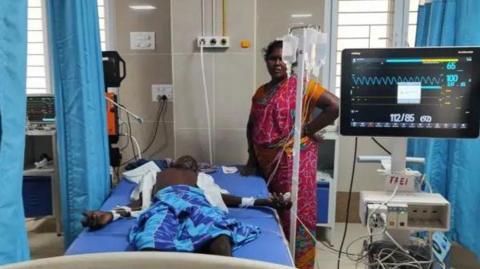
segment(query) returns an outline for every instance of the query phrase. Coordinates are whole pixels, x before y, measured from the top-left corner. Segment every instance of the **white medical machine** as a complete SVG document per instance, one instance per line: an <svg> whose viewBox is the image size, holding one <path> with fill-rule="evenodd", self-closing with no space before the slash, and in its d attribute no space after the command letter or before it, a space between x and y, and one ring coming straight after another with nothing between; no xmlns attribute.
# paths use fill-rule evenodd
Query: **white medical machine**
<svg viewBox="0 0 480 269"><path fill-rule="evenodd" d="M390 136L393 141L393 148L391 156L358 156L358 162L378 162L383 166L379 171L385 178L385 191L361 191L359 212L362 223L367 226L370 236L379 231L400 250L410 252L412 232L423 232L448 231L450 227L450 203L440 194L432 193L427 180L420 172L406 168L406 164L423 164L425 159L406 157L408 137L476 138L479 134L480 80L480 48L452 47L448 48L364 49L346 49L342 54L341 107L341 134L347 136ZM374 260L367 268L394 268L395 264L388 266ZM426 261L416 263L420 268L430 268ZM423 191L426 185L430 192Z"/></svg>

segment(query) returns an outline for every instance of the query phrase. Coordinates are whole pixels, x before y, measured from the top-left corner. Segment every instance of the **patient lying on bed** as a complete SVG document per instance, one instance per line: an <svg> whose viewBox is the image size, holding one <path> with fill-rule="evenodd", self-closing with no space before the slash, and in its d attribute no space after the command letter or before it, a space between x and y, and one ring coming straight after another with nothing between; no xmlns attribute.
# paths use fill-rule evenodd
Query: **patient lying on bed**
<svg viewBox="0 0 480 269"><path fill-rule="evenodd" d="M206 174L199 174L197 162L191 156L183 156L176 160L169 168L157 173L155 178L150 185L144 182L139 183L139 190L143 187L144 191L127 207L119 207L109 212L99 211L84 212L85 219L81 222L83 226L93 229L101 228L119 217L127 217L138 216L135 224L131 229L129 235L129 241L138 250L183 251L188 252L197 252L228 256L232 256L232 249L254 240L259 235L259 228L249 225L245 225L227 216L225 211L227 207L268 206L278 209L288 209L292 204L280 194L274 194L268 199L243 198L223 193L212 191L217 185L205 178ZM152 204L145 208L145 203L151 204L141 195L151 196ZM139 215L137 210L142 209L142 204L144 209ZM208 186L213 184L213 188Z"/></svg>

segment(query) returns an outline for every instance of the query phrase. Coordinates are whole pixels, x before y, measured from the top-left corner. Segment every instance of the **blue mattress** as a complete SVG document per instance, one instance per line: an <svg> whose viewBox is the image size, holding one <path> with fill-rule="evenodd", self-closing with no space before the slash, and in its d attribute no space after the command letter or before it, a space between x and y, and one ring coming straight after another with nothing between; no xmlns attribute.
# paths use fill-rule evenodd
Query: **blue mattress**
<svg viewBox="0 0 480 269"><path fill-rule="evenodd" d="M257 239L238 249L233 252L235 257L250 259L280 264L288 266L293 266L293 264L286 240L279 224L275 211L269 208L251 208L247 209L239 208L229 208L229 215L244 223L259 226L261 229L261 235ZM119 219L100 230L94 231L83 231L66 251L66 255L71 255L101 252L110 252L129 251L133 250L127 240L127 236L134 219ZM254 176L247 177L243 177L238 174L224 174L221 170L210 175L212 175L216 183L234 195L241 196L253 196L257 198L264 198L268 196L268 192L265 182L262 178ZM100 210L111 210L115 206L128 205L130 193L136 185L123 179L118 186L114 189L109 197L104 203Z"/></svg>

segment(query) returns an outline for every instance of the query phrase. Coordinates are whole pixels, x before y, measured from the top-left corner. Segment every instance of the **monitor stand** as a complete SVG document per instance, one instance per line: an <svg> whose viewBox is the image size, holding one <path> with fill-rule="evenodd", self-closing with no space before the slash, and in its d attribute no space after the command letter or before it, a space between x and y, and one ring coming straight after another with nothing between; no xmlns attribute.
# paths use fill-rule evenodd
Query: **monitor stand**
<svg viewBox="0 0 480 269"><path fill-rule="evenodd" d="M406 167L407 159L407 138L403 137L397 138L392 138L393 144L392 152L390 162L390 169L386 168L384 172L385 176L385 191L393 191L397 188L399 192L420 192L420 184L419 180L422 175L420 172L407 169ZM423 162L423 164L425 159L421 158Z"/></svg>
<svg viewBox="0 0 480 269"><path fill-rule="evenodd" d="M391 158L391 172L394 173L404 173L406 167L407 145L407 138L401 137L399 138L392 138L393 142L393 146Z"/></svg>
<svg viewBox="0 0 480 269"><path fill-rule="evenodd" d="M414 163L424 163L425 159L423 158L407 158L407 137L395 137L391 139L393 143L391 154L391 157L387 156L359 156L358 161L361 162L378 162L382 164L383 169L377 171L384 177L384 191L390 195L396 188L398 193L411 193L420 192L419 181L422 175L420 172L406 169L406 161ZM388 229L390 235L401 245L409 245L410 237L411 232L407 230ZM383 238L388 240L388 238Z"/></svg>
<svg viewBox="0 0 480 269"><path fill-rule="evenodd" d="M393 145L391 153L391 158L390 164L391 166L389 174L386 170L385 183L385 191L393 191L398 187L398 191L407 192L417 192L417 179L421 177L420 173L416 171L406 171L407 147L407 138L403 137L396 137L392 139ZM407 230L389 230L390 235L400 244L404 246L410 244L410 236L411 232Z"/></svg>
<svg viewBox="0 0 480 269"><path fill-rule="evenodd" d="M407 157L407 138L403 137L390 138L393 142L392 152L391 156L359 156L357 159L359 163L380 163L383 169L377 171L385 178L384 190L390 192L394 191L398 184L398 192L418 192L420 191L418 179L420 179L422 175L420 172L412 170L406 169L406 163L425 164L425 158Z"/></svg>

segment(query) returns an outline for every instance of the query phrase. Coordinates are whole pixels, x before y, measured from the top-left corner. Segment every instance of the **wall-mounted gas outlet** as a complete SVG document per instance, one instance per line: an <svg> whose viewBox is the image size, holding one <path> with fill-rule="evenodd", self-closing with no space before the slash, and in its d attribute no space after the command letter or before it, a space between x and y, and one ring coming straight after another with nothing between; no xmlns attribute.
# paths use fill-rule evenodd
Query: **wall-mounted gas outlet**
<svg viewBox="0 0 480 269"><path fill-rule="evenodd" d="M202 46L205 48L219 48L217 49L225 48L229 48L230 46L230 41L228 36L200 36L198 37L197 38L197 47L201 47Z"/></svg>
<svg viewBox="0 0 480 269"><path fill-rule="evenodd" d="M168 101L173 101L173 89L172 85L168 84L155 84L153 85L152 86L152 100L153 102L157 102L161 101L163 96L166 96Z"/></svg>

